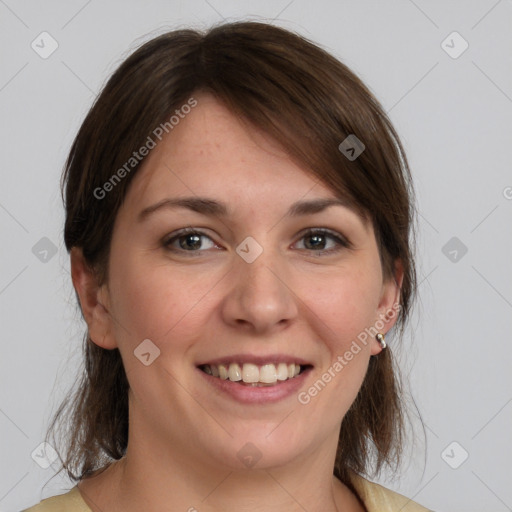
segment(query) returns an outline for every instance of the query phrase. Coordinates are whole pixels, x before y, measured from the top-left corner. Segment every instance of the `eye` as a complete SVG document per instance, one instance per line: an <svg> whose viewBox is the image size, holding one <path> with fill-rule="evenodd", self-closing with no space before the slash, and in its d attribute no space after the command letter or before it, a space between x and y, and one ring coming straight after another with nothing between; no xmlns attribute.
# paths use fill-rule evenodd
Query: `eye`
<svg viewBox="0 0 512 512"><path fill-rule="evenodd" d="M338 233L325 229L310 229L301 235L300 241L305 241L299 249L315 252L318 255L334 253L343 249L352 247L350 242ZM178 252L199 253L217 246L210 237L201 231L193 228L185 228L164 239L162 243L165 248L174 252ZM204 239L209 241L205 248Z"/></svg>
<svg viewBox="0 0 512 512"><path fill-rule="evenodd" d="M202 232L192 228L184 228L172 236L163 240L164 247L172 251L203 252L199 249L209 249L216 246L216 245L209 236ZM204 238L210 241L207 247L204 247Z"/></svg>
<svg viewBox="0 0 512 512"><path fill-rule="evenodd" d="M305 250L310 250L319 254L320 255L326 253L333 253L341 250L344 248L348 248L352 245L345 238L335 232L324 229L310 229L302 235L301 239L307 242L303 244ZM331 242L330 247L325 248L330 244L327 243L329 239Z"/></svg>

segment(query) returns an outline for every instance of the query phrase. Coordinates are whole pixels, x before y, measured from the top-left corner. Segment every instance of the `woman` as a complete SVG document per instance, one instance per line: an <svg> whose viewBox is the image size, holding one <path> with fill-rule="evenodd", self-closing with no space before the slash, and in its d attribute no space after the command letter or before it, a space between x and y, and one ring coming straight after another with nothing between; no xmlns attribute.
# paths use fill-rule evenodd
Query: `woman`
<svg viewBox="0 0 512 512"><path fill-rule="evenodd" d="M172 31L146 43L125 61L110 79L86 118L72 146L64 176L66 214L65 241L70 254L73 283L87 327L84 374L73 400L61 406L51 427L57 425L66 409L72 416L62 466L78 484L66 494L45 500L30 511L209 511L226 510L421 511L427 509L363 477L387 464L397 467L402 443L403 417L399 381L391 354L407 321L415 288L415 270L410 243L413 215L411 177L400 141L379 103L350 69L304 38L270 25L245 22L217 26L205 34L189 30Z"/></svg>

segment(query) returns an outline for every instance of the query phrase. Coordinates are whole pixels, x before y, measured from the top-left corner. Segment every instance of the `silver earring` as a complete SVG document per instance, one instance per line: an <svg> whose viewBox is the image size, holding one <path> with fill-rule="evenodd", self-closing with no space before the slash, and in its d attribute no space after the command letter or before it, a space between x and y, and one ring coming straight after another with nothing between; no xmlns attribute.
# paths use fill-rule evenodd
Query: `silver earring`
<svg viewBox="0 0 512 512"><path fill-rule="evenodd" d="M376 338L380 344L382 349L385 349L387 346L384 334L380 333L379 332L376 336Z"/></svg>

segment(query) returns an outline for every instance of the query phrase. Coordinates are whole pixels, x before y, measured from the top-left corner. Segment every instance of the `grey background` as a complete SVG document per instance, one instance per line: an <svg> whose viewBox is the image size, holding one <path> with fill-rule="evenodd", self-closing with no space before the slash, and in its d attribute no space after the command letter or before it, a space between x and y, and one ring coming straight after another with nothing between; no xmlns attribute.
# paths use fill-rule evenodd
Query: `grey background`
<svg viewBox="0 0 512 512"><path fill-rule="evenodd" d="M138 1L28 1L0 0L0 83L1 151L0 219L1 239L0 300L2 356L0 360L0 512L16 511L71 487L63 477L52 478L55 467L43 469L30 457L44 437L47 422L73 380L80 362L79 349L84 326L75 307L66 252L61 238L63 218L59 189L60 174L74 134L101 86L123 58L150 37L176 27L204 27L224 19L264 19L296 31L325 47L359 74L384 105L403 140L416 182L419 212L418 260L421 297L400 359L426 427L426 445L416 420L417 443L411 446L400 479L391 480L386 473L378 481L439 512L512 511L511 469L512 395L511 379L512 282L511 261L512 175L510 168L512 133L512 3L506 0L456 1L409 1L246 0ZM45 30L59 43L56 51L44 60L30 45ZM455 30L470 46L455 59L444 50L458 53L463 47L457 36L441 43Z"/></svg>

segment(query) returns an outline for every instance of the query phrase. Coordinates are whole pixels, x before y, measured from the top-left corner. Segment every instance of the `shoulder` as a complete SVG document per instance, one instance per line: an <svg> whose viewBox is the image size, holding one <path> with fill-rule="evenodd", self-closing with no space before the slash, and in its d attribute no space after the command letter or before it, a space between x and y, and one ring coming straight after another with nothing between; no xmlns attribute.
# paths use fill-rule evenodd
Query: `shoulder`
<svg viewBox="0 0 512 512"><path fill-rule="evenodd" d="M64 494L48 498L43 500L38 504L23 511L24 512L92 512L82 498L77 486L74 486L71 490Z"/></svg>
<svg viewBox="0 0 512 512"><path fill-rule="evenodd" d="M402 495L384 487L380 484L374 483L355 473L351 473L351 480L356 490L369 512L395 512L399 510L402 512L432 512L408 498Z"/></svg>

